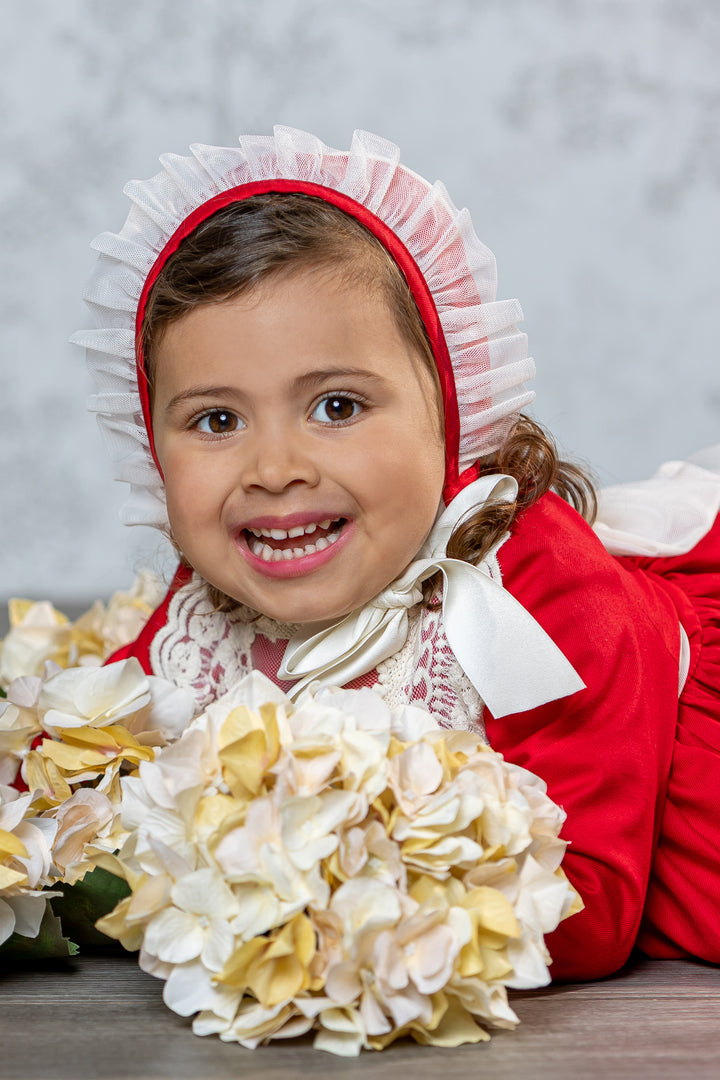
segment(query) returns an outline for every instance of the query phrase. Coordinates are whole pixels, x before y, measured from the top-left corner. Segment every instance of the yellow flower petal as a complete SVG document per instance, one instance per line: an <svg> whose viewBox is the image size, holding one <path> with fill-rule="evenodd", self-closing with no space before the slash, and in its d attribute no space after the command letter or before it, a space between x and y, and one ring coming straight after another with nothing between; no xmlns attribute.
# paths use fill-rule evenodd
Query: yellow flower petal
<svg viewBox="0 0 720 1080"><path fill-rule="evenodd" d="M87 768L97 768L108 764L111 759L108 754L73 745L68 745L62 742L48 739L43 741L41 749L42 756L51 761L66 774L71 774Z"/></svg>
<svg viewBox="0 0 720 1080"><path fill-rule="evenodd" d="M565 913L562 918L565 919L584 910L585 906L580 894L571 886L562 868L558 867L555 871L555 876L562 880L566 881L573 894L573 899L568 909Z"/></svg>
<svg viewBox="0 0 720 1080"><path fill-rule="evenodd" d="M50 809L70 798L72 791L56 764L43 753L35 750L29 752L25 760L26 783L30 791L35 792L40 791L41 795L34 803L36 810Z"/></svg>
<svg viewBox="0 0 720 1080"><path fill-rule="evenodd" d="M195 823L198 833L206 836L217 831L228 817L236 814L238 809L237 800L224 794L216 793L199 800L195 813ZM233 827L238 823L234 818Z"/></svg>
<svg viewBox="0 0 720 1080"><path fill-rule="evenodd" d="M58 729L61 741L48 739L42 741L41 755L53 762L69 778L86 770L103 771L113 764L125 760L132 763L153 760L155 755L152 747L143 746L121 725L111 725L103 728L90 727Z"/></svg>
<svg viewBox="0 0 720 1080"><path fill-rule="evenodd" d="M223 777L235 798L245 799L257 796L262 790L269 757L266 737L264 732L257 730L248 733L219 752L219 758L223 766Z"/></svg>
<svg viewBox="0 0 720 1080"><path fill-rule="evenodd" d="M120 901L109 914L99 919L95 925L99 931L114 939L119 940L125 949L129 951L137 951L142 945L144 934L144 927L129 923L127 917L133 898L129 896Z"/></svg>
<svg viewBox="0 0 720 1080"><path fill-rule="evenodd" d="M29 857L28 850L22 841L16 835L0 828L0 859L4 859L8 857Z"/></svg>
<svg viewBox="0 0 720 1080"><path fill-rule="evenodd" d="M18 871L6 866L0 866L0 891L17 885L27 884L28 878L26 873Z"/></svg>
<svg viewBox="0 0 720 1080"><path fill-rule="evenodd" d="M519 938L520 929L510 901L499 890L486 886L481 886L468 892L462 903L471 915L483 942L492 945L493 935L497 935L500 942L509 938Z"/></svg>
<svg viewBox="0 0 720 1080"><path fill-rule="evenodd" d="M8 615L11 628L20 626L24 618L34 606L35 602L20 598L11 598L8 603ZM53 608L53 613L56 617L57 624L67 623L67 618Z"/></svg>
<svg viewBox="0 0 720 1080"><path fill-rule="evenodd" d="M219 758L223 766L224 778L234 796L243 799L256 796L261 792L265 775L277 759L280 748L280 739L275 705L262 705L258 715L245 706L240 706L232 710L222 725L218 736Z"/></svg>
<svg viewBox="0 0 720 1080"><path fill-rule="evenodd" d="M409 1032L415 1041L421 1044L443 1047L454 1047L464 1044L489 1041L490 1037L486 1031L477 1025L470 1014L457 1001L450 1001L437 1026L431 1030L429 1026L410 1025Z"/></svg>
<svg viewBox="0 0 720 1080"><path fill-rule="evenodd" d="M137 890L147 878L146 874L135 871L116 855L106 852L99 852L93 856L93 865L101 867L116 876L125 880L133 891Z"/></svg>
<svg viewBox="0 0 720 1080"><path fill-rule="evenodd" d="M308 967L315 953L316 946L315 933L309 919L302 912L277 931L267 937L257 937L243 944L237 949L216 981L235 988L251 991L264 1008L272 1008L290 1000L298 993L309 988L311 981Z"/></svg>
<svg viewBox="0 0 720 1080"><path fill-rule="evenodd" d="M481 945L482 971L484 981L490 982L502 979L511 974L514 969L508 958L505 949L496 950Z"/></svg>

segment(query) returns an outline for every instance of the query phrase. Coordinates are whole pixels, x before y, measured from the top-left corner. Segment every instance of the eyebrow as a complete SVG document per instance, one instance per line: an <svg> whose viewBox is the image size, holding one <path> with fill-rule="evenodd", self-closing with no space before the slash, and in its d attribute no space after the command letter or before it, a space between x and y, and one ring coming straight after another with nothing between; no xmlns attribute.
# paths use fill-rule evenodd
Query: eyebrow
<svg viewBox="0 0 720 1080"><path fill-rule="evenodd" d="M187 401L200 397L226 397L237 395L237 389L227 386L205 385L194 385L180 392L171 398L165 407L165 412L170 412Z"/></svg>
<svg viewBox="0 0 720 1080"><path fill-rule="evenodd" d="M308 390L332 380L347 378L359 379L379 385L385 381L381 375L362 368L338 367L312 371L297 377L292 384L292 389L296 391ZM234 398L243 392L237 387L198 384L190 387L173 396L165 407L166 414L173 411L188 401L200 398Z"/></svg>
<svg viewBox="0 0 720 1080"><path fill-rule="evenodd" d="M300 390L311 389L316 386L332 380L347 378L359 379L377 384L385 381L381 375L362 368L344 367L315 370L298 377L293 383L293 388Z"/></svg>

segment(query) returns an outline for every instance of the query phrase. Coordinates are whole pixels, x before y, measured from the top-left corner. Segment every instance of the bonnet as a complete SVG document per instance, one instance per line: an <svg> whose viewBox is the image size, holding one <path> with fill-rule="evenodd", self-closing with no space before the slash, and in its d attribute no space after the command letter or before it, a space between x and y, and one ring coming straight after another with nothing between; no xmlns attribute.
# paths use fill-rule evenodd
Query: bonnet
<svg viewBox="0 0 720 1080"><path fill-rule="evenodd" d="M478 460L500 449L519 412L535 398L523 383L535 374L524 334L515 327L523 314L516 300L496 301L496 260L475 234L467 210L457 210L440 182L432 185L401 164L395 145L364 131L355 131L349 151L332 149L308 133L278 125L271 137L242 136L237 147L191 146L191 156L163 155L162 171L148 181L131 181L124 189L133 204L120 233L102 233L92 244L100 254L85 295L100 327L76 334L72 340L84 346L99 391L89 401L106 439L118 478L131 486L121 517L125 523L168 527L163 480L153 447L147 382L137 344L148 293L166 261L187 235L214 212L232 203L266 192L300 193L321 198L353 216L382 242L402 271L422 317L433 349L443 398L445 429L445 505L416 560L376 598L321 631L300 627L288 643L278 677L294 681L293 697L316 681L343 686L399 650L408 636L408 612L422 599L421 583L439 571L444 576L443 623L450 647L484 702L497 716L530 708L579 690L584 685L564 656L530 615L485 569L446 556L446 544L456 525L490 499L513 501L518 488L514 478L479 474Z"/></svg>
<svg viewBox="0 0 720 1080"><path fill-rule="evenodd" d="M303 193L323 198L356 218L382 242L403 271L426 327L436 361L444 403L446 442L445 503L476 478L478 459L499 449L519 412L535 398L523 383L534 376L534 363L527 355L527 337L515 327L523 315L517 300L496 301L496 259L475 235L468 212L455 207L441 182L432 185L400 163L398 147L368 132L355 131L349 151L329 148L313 135L278 125L272 137L241 136L238 147L190 146L191 156L162 155L162 171L147 181L132 181L123 188L133 204L120 233L103 232L92 243L100 255L84 295L100 327L75 334L72 340L85 347L97 390L88 405L96 414L115 467L116 478L130 484L130 494L120 516L125 523L167 527L163 480L153 453L146 380L136 361L137 335L149 290L169 257L196 226L220 208L253 195L272 191Z"/></svg>

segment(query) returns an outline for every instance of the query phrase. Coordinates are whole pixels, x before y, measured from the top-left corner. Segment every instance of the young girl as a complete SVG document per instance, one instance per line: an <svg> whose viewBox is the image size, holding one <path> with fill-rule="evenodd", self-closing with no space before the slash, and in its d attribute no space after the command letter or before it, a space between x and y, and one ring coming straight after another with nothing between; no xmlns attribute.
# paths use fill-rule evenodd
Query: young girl
<svg viewBox="0 0 720 1080"><path fill-rule="evenodd" d="M200 709L252 669L259 669L295 697L311 683L374 687L391 703L423 704L449 726L485 731L492 747L546 779L550 796L567 810L565 869L584 900L585 911L564 922L549 940L555 978L592 978L619 969L635 944L653 957L695 956L720 963L720 528L712 526L720 504L720 478L694 465L640 488L636 496L675 500L677 510L658 513L660 536L611 556L590 527L596 497L579 470L557 459L549 439L520 412L532 399L523 382L533 375L516 301L496 302L494 259L444 192L400 165L395 146L358 132L348 152L334 151L302 132L279 127L272 138L241 138L239 149L194 146L191 157L164 156L160 175L125 188L134 205L122 232L97 238L100 259L87 296L104 328L80 335L101 389L93 403L131 493L124 520L166 528L181 559L167 597L134 644L117 654L192 689ZM699 503L692 521L686 515L685 491ZM622 520L603 532L618 545Z"/></svg>

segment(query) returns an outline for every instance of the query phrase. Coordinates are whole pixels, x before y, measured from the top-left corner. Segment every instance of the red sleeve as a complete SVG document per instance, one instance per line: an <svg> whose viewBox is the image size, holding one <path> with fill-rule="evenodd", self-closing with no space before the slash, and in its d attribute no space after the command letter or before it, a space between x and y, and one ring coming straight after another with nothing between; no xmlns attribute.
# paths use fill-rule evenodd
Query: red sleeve
<svg viewBox="0 0 720 1080"><path fill-rule="evenodd" d="M554 495L548 495L520 516L511 536L498 553L505 586L532 614L569 659L587 685L585 690L537 709L499 719L486 715L487 734L495 750L545 779L550 797L568 812L562 835L571 842L563 866L585 902L585 911L564 921L548 939L554 979L592 979L616 971L628 958L639 929L664 796L676 722L679 637L677 613L666 593L641 572L625 567L608 555L575 510Z"/></svg>
<svg viewBox="0 0 720 1080"><path fill-rule="evenodd" d="M191 578L193 571L185 564L181 563L176 571L173 579L166 595L162 602L149 618L139 635L134 641L122 647L112 654L104 663L108 664L134 657L138 659L146 674L153 675L150 657L150 648L153 640L159 629L166 624L169 604L175 592Z"/></svg>

